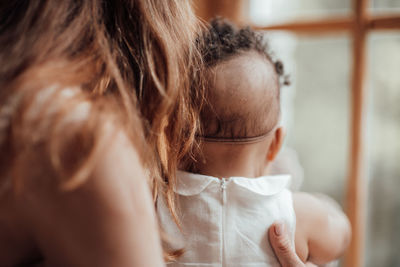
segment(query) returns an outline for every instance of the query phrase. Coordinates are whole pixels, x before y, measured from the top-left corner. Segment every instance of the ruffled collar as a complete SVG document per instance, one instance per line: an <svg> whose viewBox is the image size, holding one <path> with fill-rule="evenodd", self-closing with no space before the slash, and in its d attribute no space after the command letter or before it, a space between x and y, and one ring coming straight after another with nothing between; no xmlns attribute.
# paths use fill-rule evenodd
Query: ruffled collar
<svg viewBox="0 0 400 267"><path fill-rule="evenodd" d="M283 174L285 175L273 175L263 176L255 178L238 177L234 177L224 178L227 184L232 183L235 185L248 190L259 195L265 196L269 196L274 195L280 192L284 189L289 187L291 179L290 175ZM177 185L174 190L177 194L185 196L189 196L196 195L200 193L206 189L210 184L215 183L221 184L221 179L216 177L192 173L181 171L177 171Z"/></svg>

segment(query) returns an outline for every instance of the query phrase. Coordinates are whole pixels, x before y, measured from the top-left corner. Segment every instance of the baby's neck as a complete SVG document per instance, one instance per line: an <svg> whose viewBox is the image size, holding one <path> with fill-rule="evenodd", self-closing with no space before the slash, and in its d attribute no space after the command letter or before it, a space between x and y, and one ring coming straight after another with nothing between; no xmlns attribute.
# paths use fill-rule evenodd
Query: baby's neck
<svg viewBox="0 0 400 267"><path fill-rule="evenodd" d="M266 167L266 162L265 157L258 148L253 145L231 145L215 143L207 143L202 145L202 156L199 156L194 168L196 172L204 175L208 175L216 177L226 178L235 176L246 177L258 177L263 175Z"/></svg>

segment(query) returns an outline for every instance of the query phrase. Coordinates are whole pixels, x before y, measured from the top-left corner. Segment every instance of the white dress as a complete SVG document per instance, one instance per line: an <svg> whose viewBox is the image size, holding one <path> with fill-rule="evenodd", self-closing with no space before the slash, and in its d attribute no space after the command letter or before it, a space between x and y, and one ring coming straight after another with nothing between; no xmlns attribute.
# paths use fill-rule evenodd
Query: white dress
<svg viewBox="0 0 400 267"><path fill-rule="evenodd" d="M290 184L290 175L275 175L256 178L233 177L221 179L214 177L183 172L178 172L178 185L175 191L178 195L179 214L182 232L175 225L163 200L159 200L157 208L163 230L173 240L169 244L169 249L179 249L184 248L185 252L176 262L169 263L168 266L280 266L269 243L267 231L270 225L277 221L284 222L290 234L293 244L296 218L293 207L292 195L288 188Z"/></svg>

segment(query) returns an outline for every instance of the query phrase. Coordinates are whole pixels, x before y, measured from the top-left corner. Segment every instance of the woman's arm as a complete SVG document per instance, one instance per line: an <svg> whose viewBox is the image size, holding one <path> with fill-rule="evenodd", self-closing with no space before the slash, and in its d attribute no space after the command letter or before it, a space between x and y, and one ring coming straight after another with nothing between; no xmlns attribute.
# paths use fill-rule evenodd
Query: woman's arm
<svg viewBox="0 0 400 267"><path fill-rule="evenodd" d="M123 132L112 136L107 147L96 162L93 173L85 183L73 191L65 191L59 190L52 180L58 177L48 177L44 179L40 177L29 177L41 181L30 187L19 199L19 205L23 211L37 241L47 266L128 266L163 266L161 248L153 203L143 169L140 163L136 151ZM47 173L42 171L38 173Z"/></svg>

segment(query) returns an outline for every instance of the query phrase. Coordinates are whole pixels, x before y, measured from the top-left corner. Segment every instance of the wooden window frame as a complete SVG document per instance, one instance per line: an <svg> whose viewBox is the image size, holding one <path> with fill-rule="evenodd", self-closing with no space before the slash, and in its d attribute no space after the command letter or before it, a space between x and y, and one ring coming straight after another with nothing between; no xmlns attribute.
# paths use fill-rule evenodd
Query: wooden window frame
<svg viewBox="0 0 400 267"><path fill-rule="evenodd" d="M350 129L350 143L345 205L347 214L351 223L353 235L350 245L345 257L345 267L363 267L366 220L367 190L364 156L365 142L363 133L365 118L365 86L367 34L372 31L383 30L400 30L400 15L371 15L368 11L368 0L353 0L353 11L351 15L343 17L331 17L326 19L307 21L299 21L267 26L253 26L258 30L276 30L289 31L298 34L329 34L339 32L346 32L352 40L351 110ZM240 24L248 24L248 0L198 0L194 2L197 14L206 21L218 14L229 18Z"/></svg>

